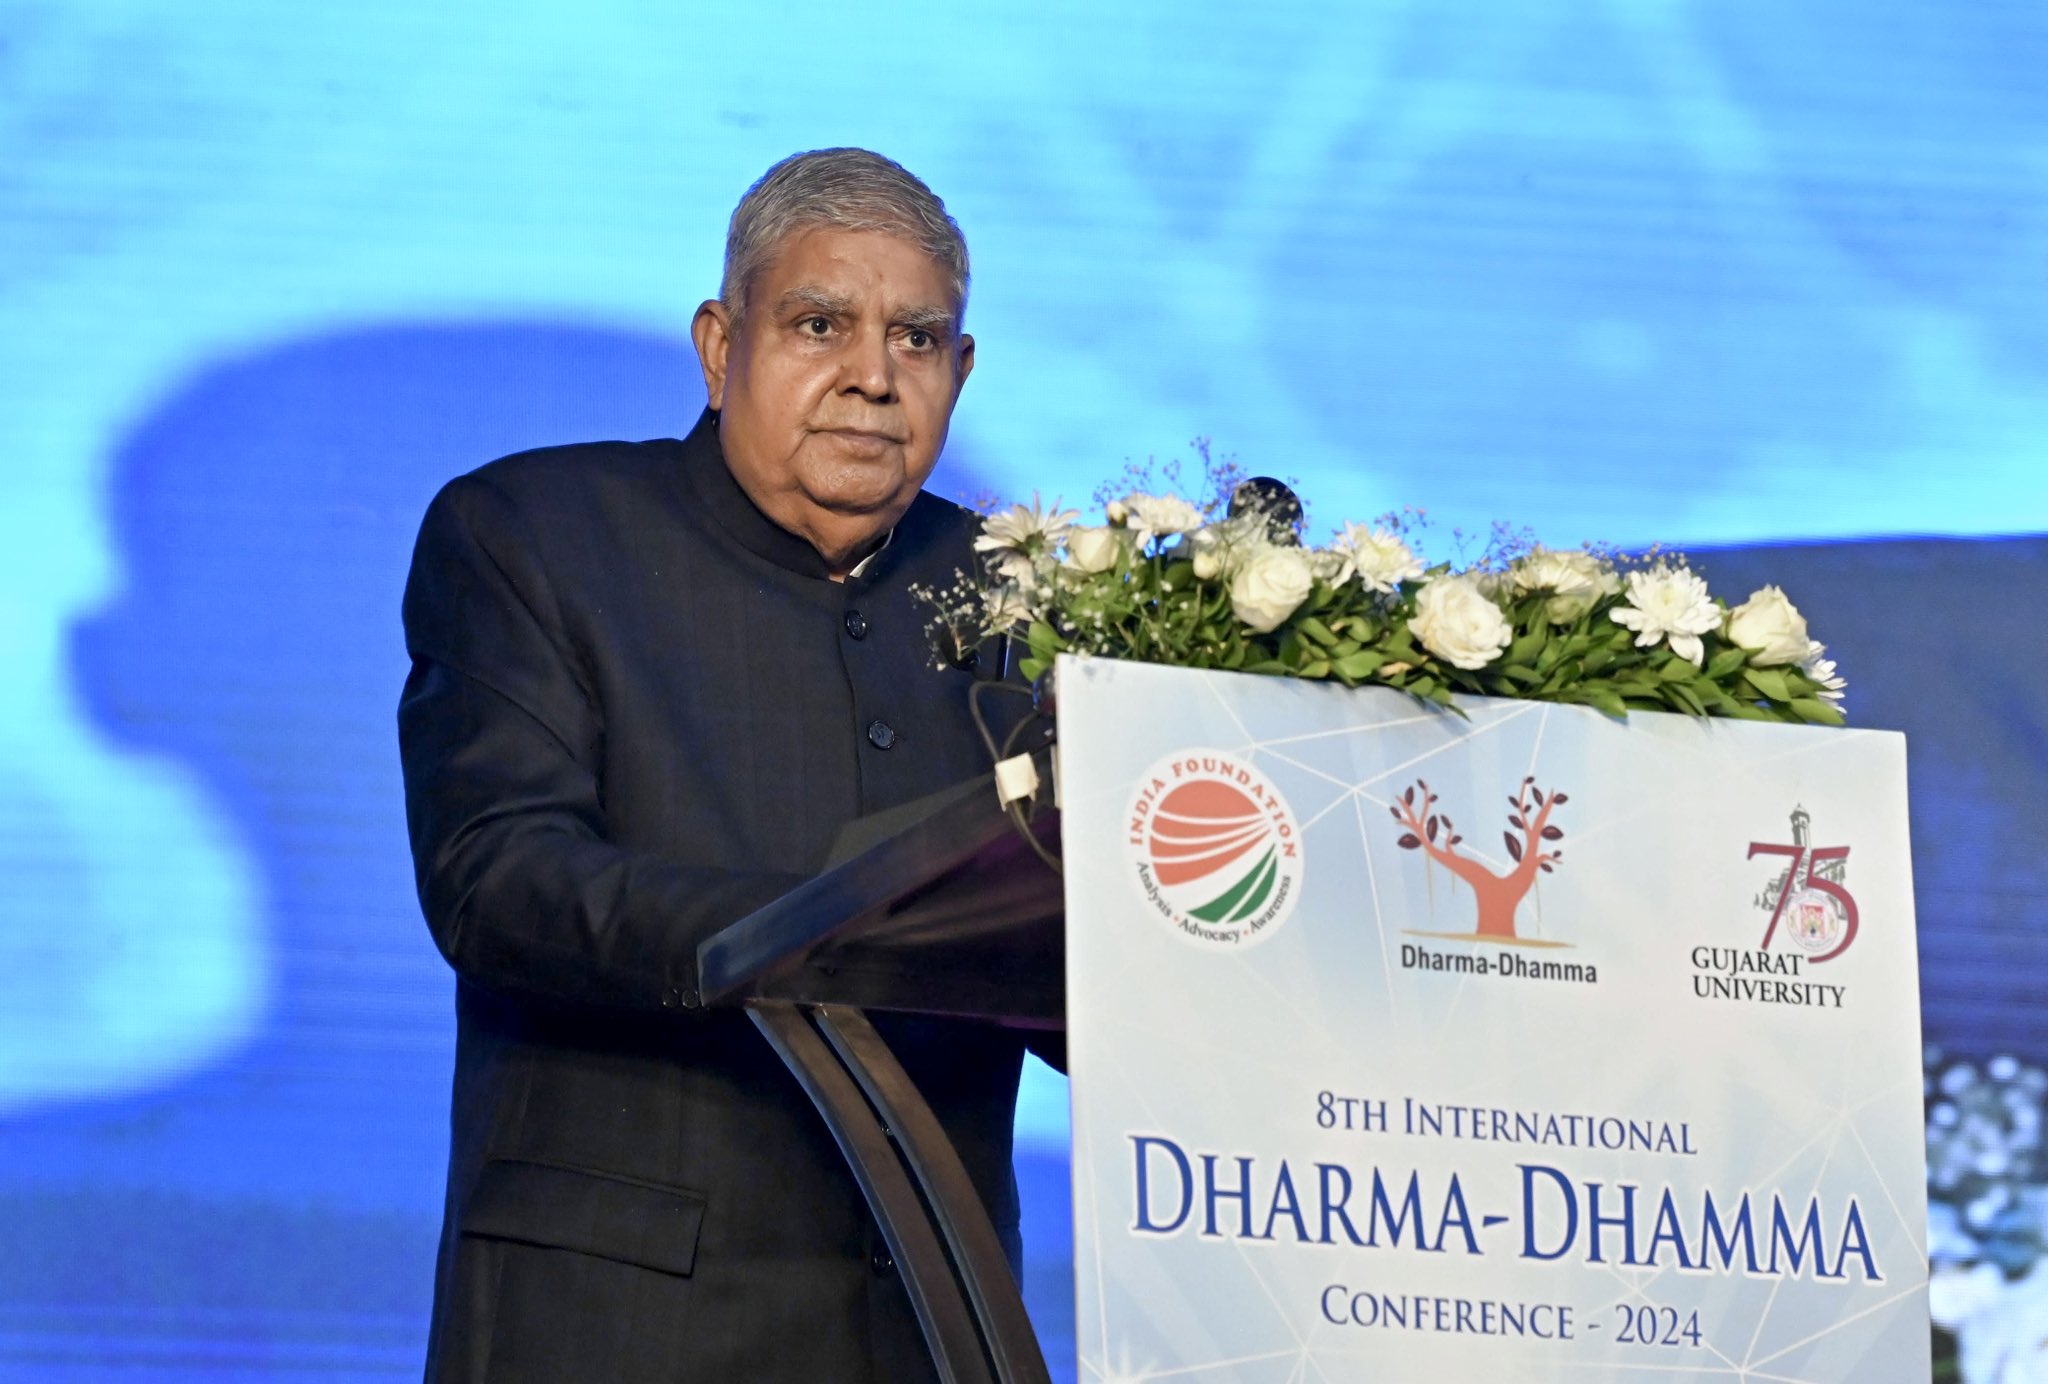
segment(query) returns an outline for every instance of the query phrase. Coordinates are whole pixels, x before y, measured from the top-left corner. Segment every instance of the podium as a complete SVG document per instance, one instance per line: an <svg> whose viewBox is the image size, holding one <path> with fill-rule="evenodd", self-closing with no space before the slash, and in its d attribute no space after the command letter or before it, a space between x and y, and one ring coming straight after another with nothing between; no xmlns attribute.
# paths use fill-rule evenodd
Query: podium
<svg viewBox="0 0 2048 1384"><path fill-rule="evenodd" d="M868 822L819 878L707 941L699 955L707 1002L744 1006L826 1118L882 1227L944 1380L1043 1381L1049 1376L993 1230L942 1130L863 1015L870 1007L1067 1028L1073 1110L1077 1337L1082 1377L1272 1384L1310 1378L1670 1381L1730 1377L1922 1384L1928 1379L1924 1169L1913 913L1899 735L1639 714L1622 724L1585 708L1472 698L1450 714L1388 693L1128 663L1060 663L1061 808L1013 821L984 780ZM1040 861L1018 827L1062 854L1063 876Z"/></svg>
<svg viewBox="0 0 2048 1384"><path fill-rule="evenodd" d="M1388 692L1104 660L1062 660L1059 670L1079 1376L1241 1384L1328 1380L1653 1384L1750 1378L1833 1384L1927 1384L1929 1368L1921 1067L1903 738L1896 733L1633 713L1624 723L1583 707L1473 697L1448 713Z"/></svg>
<svg viewBox="0 0 2048 1384"><path fill-rule="evenodd" d="M852 825L823 874L703 942L698 954L705 1004L743 1007L801 1085L832 1132L885 1236L942 1380L950 1384L1046 1384L1050 1377L997 1234L946 1133L865 1014L869 1009L988 1020L1051 1030L1064 1024L1061 879L1025 841L987 776ZM1047 806L1023 822L1044 849L1058 850L1058 814Z"/></svg>

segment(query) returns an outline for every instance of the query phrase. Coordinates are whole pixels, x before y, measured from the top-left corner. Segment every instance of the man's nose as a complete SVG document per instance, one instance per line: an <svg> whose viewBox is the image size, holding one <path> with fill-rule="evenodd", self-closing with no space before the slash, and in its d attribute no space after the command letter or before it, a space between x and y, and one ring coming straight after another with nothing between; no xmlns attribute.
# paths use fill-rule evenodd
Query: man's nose
<svg viewBox="0 0 2048 1384"><path fill-rule="evenodd" d="M894 363L885 331L877 329L864 329L856 332L842 360L842 392L857 393L874 402L889 402L893 396Z"/></svg>

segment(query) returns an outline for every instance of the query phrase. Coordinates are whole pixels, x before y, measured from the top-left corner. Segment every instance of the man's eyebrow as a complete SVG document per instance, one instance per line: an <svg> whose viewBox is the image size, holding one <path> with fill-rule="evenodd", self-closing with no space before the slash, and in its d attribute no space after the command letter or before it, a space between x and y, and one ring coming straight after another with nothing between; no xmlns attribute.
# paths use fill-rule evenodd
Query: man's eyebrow
<svg viewBox="0 0 2048 1384"><path fill-rule="evenodd" d="M923 330L942 337L950 337L956 331L955 316L949 309L936 306L912 306L895 313L895 324L906 328Z"/></svg>
<svg viewBox="0 0 2048 1384"><path fill-rule="evenodd" d="M778 302L778 309L784 312L796 307L807 307L828 315L843 316L852 312L852 300L814 285L798 285L785 292Z"/></svg>

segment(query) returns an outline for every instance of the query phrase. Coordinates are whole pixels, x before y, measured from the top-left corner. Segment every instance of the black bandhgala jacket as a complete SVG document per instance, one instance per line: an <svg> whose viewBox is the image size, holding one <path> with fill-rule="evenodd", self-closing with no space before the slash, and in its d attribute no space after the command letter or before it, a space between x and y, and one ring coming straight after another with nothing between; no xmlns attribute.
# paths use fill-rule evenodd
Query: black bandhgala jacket
<svg viewBox="0 0 2048 1384"><path fill-rule="evenodd" d="M966 704L971 672L935 668L913 584L943 588L970 565L971 514L921 494L860 576L835 584L812 547L762 516L727 472L710 412L685 439L553 448L506 457L448 484L430 506L419 537L403 605L411 669L398 711L410 834L424 916L457 977L458 1036L446 1205L426 1378L528 1384L797 1380L894 1384L932 1377L914 1317L860 1191L807 1099L742 1013L696 1010L696 944L816 872L844 822L951 785L989 767ZM1017 1204L1009 1154L1022 1044L1013 1033L976 1024L900 1018L879 1025L953 1137L1015 1261Z"/></svg>

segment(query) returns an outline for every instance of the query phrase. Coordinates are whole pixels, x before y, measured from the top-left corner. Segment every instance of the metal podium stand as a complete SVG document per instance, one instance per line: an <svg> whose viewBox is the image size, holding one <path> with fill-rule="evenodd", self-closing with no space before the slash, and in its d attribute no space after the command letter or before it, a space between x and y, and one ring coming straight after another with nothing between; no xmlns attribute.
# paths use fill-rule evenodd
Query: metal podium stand
<svg viewBox="0 0 2048 1384"><path fill-rule="evenodd" d="M1064 1025L1061 879L1029 848L985 777L856 826L871 841L799 888L707 939L699 949L700 984L706 1005L743 1005L822 1114L863 1190L904 1281L941 1379L951 1384L1049 1384L1049 1374L995 1229L942 1126L863 1012L872 1009L994 1020L1053 1030ZM1046 806L1029 817L1029 830L1044 846L1057 851L1059 814Z"/></svg>

